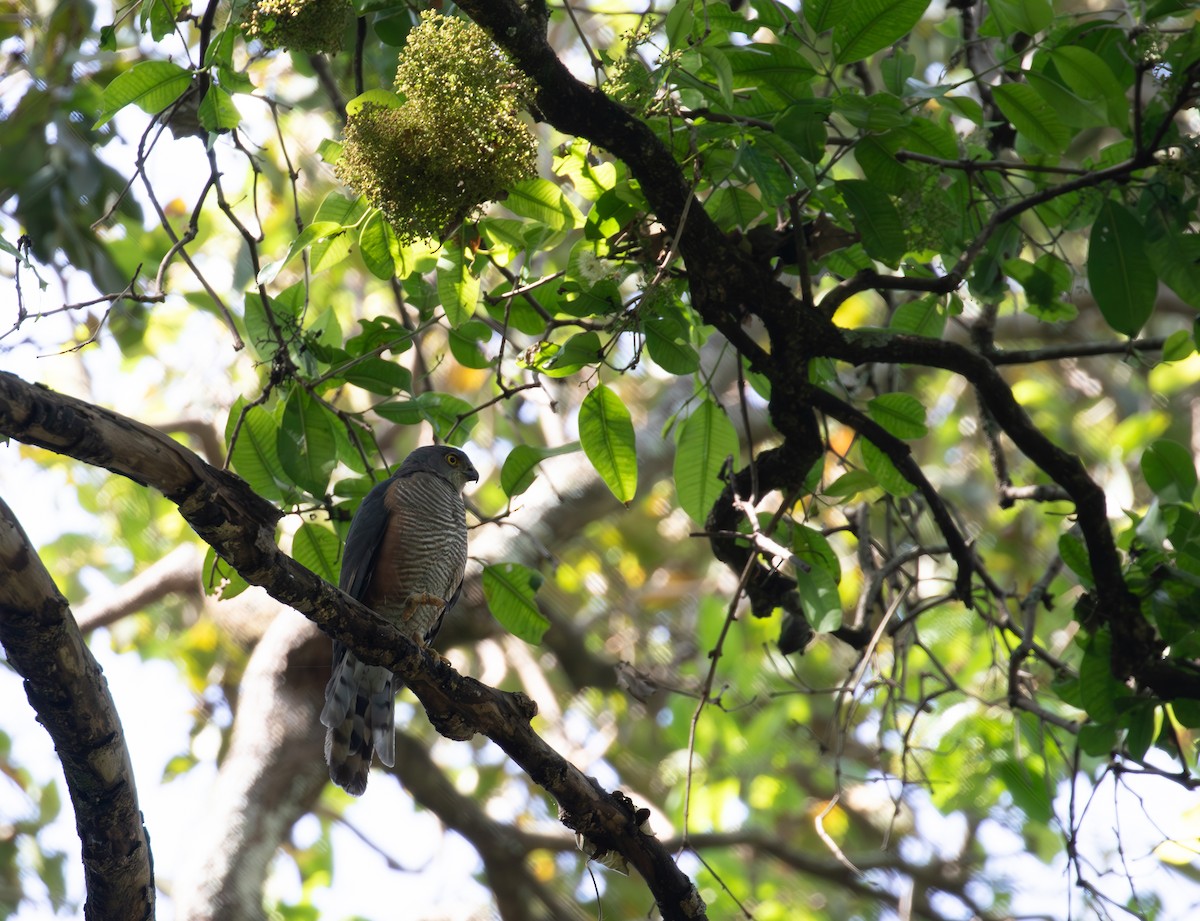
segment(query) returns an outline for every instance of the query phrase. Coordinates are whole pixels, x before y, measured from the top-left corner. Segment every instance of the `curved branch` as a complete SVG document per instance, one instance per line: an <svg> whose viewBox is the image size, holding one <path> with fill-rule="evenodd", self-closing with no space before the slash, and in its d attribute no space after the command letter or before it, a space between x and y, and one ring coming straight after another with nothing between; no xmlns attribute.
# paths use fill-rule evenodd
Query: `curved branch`
<svg viewBox="0 0 1200 921"><path fill-rule="evenodd" d="M432 723L444 736L465 741L478 732L490 738L558 802L564 823L602 849L617 851L644 877L666 921L693 921L707 917L705 906L696 888L657 839L641 830L638 814L627 798L607 792L554 751L529 725L537 707L523 694L507 694L456 673L448 664L411 642L401 631L286 556L274 542L274 528L280 512L235 476L212 467L162 433L116 413L29 384L14 375L0 371L0 433L99 466L163 491L197 533L246 579L307 616L331 636L347 644L365 663L385 666L400 674L423 704Z"/></svg>
<svg viewBox="0 0 1200 921"><path fill-rule="evenodd" d="M110 919L148 919L154 916L155 890L148 836L141 820L132 766L118 715L101 670L79 632L69 608L9 507L0 499L0 641L13 667L23 677L27 698L53 740L64 771L81 840L87 898L83 915L90 921Z"/></svg>
<svg viewBox="0 0 1200 921"><path fill-rule="evenodd" d="M1103 489L1092 479L1079 457L1054 444L1031 420L1000 373L986 357L957 343L877 331L846 331L841 347L831 350L831 356L857 365L874 361L921 364L958 373L976 387L979 397L1014 444L1060 486L1073 502L1095 576L1097 614L1113 630L1112 670L1119 678L1133 677L1165 699L1200 695L1200 677L1195 672L1173 666L1162 658L1162 645L1123 578L1122 560L1107 519L1107 505Z"/></svg>

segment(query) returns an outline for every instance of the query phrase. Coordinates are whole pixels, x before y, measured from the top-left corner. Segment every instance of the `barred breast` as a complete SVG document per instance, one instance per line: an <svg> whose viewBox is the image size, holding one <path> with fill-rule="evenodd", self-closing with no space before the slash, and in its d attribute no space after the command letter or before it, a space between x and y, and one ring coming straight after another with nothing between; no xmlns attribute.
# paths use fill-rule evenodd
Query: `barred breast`
<svg viewBox="0 0 1200 921"><path fill-rule="evenodd" d="M418 643L431 641L446 605L453 599L462 583L467 557L467 535L464 503L460 492L448 480L431 473L419 472L396 480L383 500L390 514L388 524L376 558L376 568L364 603L394 622ZM403 617L411 597L427 594L441 600L440 604L420 604L413 607L409 617Z"/></svg>

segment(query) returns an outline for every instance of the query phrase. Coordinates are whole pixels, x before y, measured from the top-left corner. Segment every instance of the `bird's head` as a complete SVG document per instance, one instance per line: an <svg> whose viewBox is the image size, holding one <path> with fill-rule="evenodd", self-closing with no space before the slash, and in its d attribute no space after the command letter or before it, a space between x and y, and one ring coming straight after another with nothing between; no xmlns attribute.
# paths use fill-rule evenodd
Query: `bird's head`
<svg viewBox="0 0 1200 921"><path fill-rule="evenodd" d="M470 482L479 481L479 475L466 453L457 448L440 445L417 448L408 455L396 474L402 476L418 472L430 472L442 477L450 482L460 491Z"/></svg>

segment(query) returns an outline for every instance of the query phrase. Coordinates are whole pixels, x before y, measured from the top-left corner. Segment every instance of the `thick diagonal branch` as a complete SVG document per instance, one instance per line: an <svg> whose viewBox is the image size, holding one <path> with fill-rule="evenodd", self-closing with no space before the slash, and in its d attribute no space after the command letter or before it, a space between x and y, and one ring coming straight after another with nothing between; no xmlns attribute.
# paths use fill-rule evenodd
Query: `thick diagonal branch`
<svg viewBox="0 0 1200 921"><path fill-rule="evenodd" d="M536 708L524 695L506 694L460 675L409 640L402 632L283 554L273 539L279 512L234 475L211 467L190 451L156 430L116 413L24 382L14 375L0 372L0 434L93 464L161 490L199 535L248 581L265 588L273 597L306 615L332 637L346 643L365 663L385 666L400 674L424 705L433 725L452 738L467 739L477 732L488 736L536 782L554 796L564 813L564 822L602 848L621 853L646 881L665 920L682 921L707 917L704 904L696 889L658 840L640 831L635 811L566 761L532 730L529 722Z"/></svg>
<svg viewBox="0 0 1200 921"><path fill-rule="evenodd" d="M111 919L149 919L154 917L155 891L149 843L140 813L132 767L120 721L101 670L84 641L67 605L8 506L0 499L0 641L12 666L23 677L27 698L53 740L63 767L81 841L87 895L84 914L88 921Z"/></svg>

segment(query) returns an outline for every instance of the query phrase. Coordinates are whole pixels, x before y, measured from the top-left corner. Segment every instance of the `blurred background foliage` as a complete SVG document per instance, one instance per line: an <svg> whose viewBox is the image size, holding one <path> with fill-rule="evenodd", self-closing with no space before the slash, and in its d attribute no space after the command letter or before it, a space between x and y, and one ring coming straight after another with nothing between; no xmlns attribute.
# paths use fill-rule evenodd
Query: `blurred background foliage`
<svg viewBox="0 0 1200 921"><path fill-rule="evenodd" d="M1076 607L1091 584L1069 502L999 434L961 377L923 366L814 364L811 376L905 440L984 562L971 611L951 595L954 571L926 505L890 462L846 426L826 420L827 452L806 493L759 508L819 634L801 654L779 650L783 619L738 613L739 583L701 536L727 454L737 469L778 440L766 413L767 385L691 307L687 271L624 163L523 116L539 139L538 176L446 224L443 241L410 242L334 174L346 112L391 92L398 54L419 17L415 7L368 0L342 12L339 54L265 48L278 7L157 0L116 6L18 1L0 7L0 205L5 281L4 367L165 429L287 511L278 537L302 563L336 582L339 546L354 507L383 469L431 438L467 446L483 478L471 495L473 575L504 563L520 567L515 608L477 584L445 641L455 665L490 684L526 690L542 707L535 726L578 766L650 808L657 835L673 841L716 918L1186 917L1196 903L1200 800L1195 797L1197 704L1135 694L1108 673L1107 636ZM840 302L836 324L1003 347L1046 351L1005 366L1004 376L1038 428L1077 455L1105 490L1130 574L1175 658L1195 657L1196 352L1195 117L1192 92L1200 35L1188 4L985 3L682 3L649 8L602 2L549 8L550 41L576 73L646 119L673 151L704 208L731 240L819 299L841 279L882 265L921 279L949 270L997 209L1122 162L1149 143L1160 157L1133 176L1051 197L991 237L954 295L864 291ZM277 610L209 554L159 494L34 448L9 444L0 483L106 662L166 663L191 707L116 697L126 721L169 721L173 748L134 761L153 839L179 858L177 799L146 791L181 786L195 807L226 753L246 660ZM480 864L438 836L467 808L414 798L439 818L401 848L400 822L328 788L280 846L259 910L280 918L507 916ZM408 696L408 727L458 793L513 832L521 861L545 896L525 917L549 917L556 899L582 917L640 917L648 910L644 885L586 865L546 798L489 743L439 741ZM82 900L51 753L27 754L36 730L0 721L0 916L74 915ZM424 906L410 915L360 892L369 866L372 886ZM155 865L168 914L178 867L159 856ZM1034 503L1006 496L997 481L1045 489ZM8 673L5 712L24 706Z"/></svg>

